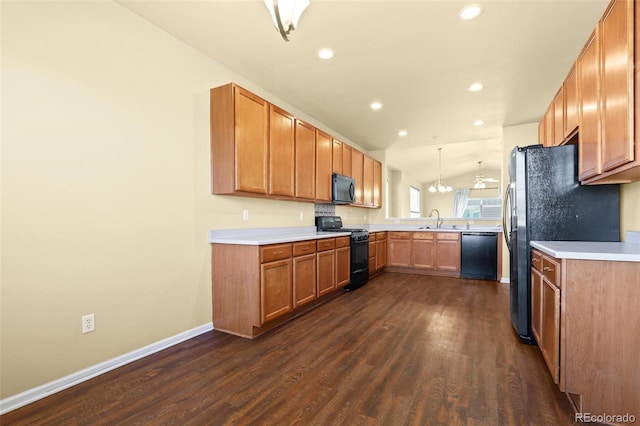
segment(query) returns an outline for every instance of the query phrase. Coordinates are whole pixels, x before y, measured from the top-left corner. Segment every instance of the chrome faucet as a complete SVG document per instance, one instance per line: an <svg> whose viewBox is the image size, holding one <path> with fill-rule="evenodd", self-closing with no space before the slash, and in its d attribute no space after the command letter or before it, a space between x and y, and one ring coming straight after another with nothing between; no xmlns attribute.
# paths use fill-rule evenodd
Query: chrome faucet
<svg viewBox="0 0 640 426"><path fill-rule="evenodd" d="M440 211L439 213L438 209L432 209L428 217L432 217L433 213L435 212L437 216L436 227L436 229L440 229L441 226L444 220L440 219Z"/></svg>

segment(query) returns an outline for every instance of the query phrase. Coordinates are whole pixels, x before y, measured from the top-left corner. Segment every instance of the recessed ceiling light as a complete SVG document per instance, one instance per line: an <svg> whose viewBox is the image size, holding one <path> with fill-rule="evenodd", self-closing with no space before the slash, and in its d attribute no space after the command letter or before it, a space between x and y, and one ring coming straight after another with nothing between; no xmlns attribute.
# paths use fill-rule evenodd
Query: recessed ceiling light
<svg viewBox="0 0 640 426"><path fill-rule="evenodd" d="M435 140L439 140L442 138L439 136L435 135L430 137L432 138L430 139Z"/></svg>
<svg viewBox="0 0 640 426"><path fill-rule="evenodd" d="M480 126L484 125L484 121L480 120L476 120L473 124L475 125L473 126Z"/></svg>
<svg viewBox="0 0 640 426"><path fill-rule="evenodd" d="M382 108L382 104L381 103L376 101L377 102L373 102L370 106L370 108L374 110L378 110Z"/></svg>
<svg viewBox="0 0 640 426"><path fill-rule="evenodd" d="M459 13L459 15L460 19L465 20L470 20L475 18L481 14L482 12L482 7L478 4L472 4L464 7Z"/></svg>
<svg viewBox="0 0 640 426"><path fill-rule="evenodd" d="M469 91L476 92L482 90L484 86L483 85L483 84L479 82L474 82L476 83L471 84L468 89Z"/></svg>
<svg viewBox="0 0 640 426"><path fill-rule="evenodd" d="M323 48L317 51L317 56L321 59L327 60L332 58L334 57L334 53L332 49L328 48Z"/></svg>
<svg viewBox="0 0 640 426"><path fill-rule="evenodd" d="M398 135L402 137L407 136L408 132L405 130L400 130L398 133Z"/></svg>

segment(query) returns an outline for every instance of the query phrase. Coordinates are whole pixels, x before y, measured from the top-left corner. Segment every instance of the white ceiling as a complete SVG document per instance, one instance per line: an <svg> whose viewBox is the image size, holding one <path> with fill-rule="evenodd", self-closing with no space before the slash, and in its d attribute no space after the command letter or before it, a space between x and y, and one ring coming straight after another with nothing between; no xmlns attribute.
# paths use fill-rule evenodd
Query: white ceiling
<svg viewBox="0 0 640 426"><path fill-rule="evenodd" d="M499 175L501 164L502 126L538 122L607 5L609 0L494 0L490 1L424 0L311 0L289 42L285 42L276 31L262 0L117 0L120 4L328 126L369 151L386 150L387 164L425 183L437 179L437 148L442 147L442 175L444 180L476 171L481 160L487 176ZM483 5L483 13L474 21L462 21L457 16L463 6L474 2ZM314 52L323 47L333 48L336 56L328 61L320 61ZM468 92L467 87L475 81L482 81L486 89L477 93ZM376 100L384 104L380 111L372 111L368 106ZM401 128L410 132L405 138L396 135ZM473 126L475 120L484 120L484 127Z"/></svg>

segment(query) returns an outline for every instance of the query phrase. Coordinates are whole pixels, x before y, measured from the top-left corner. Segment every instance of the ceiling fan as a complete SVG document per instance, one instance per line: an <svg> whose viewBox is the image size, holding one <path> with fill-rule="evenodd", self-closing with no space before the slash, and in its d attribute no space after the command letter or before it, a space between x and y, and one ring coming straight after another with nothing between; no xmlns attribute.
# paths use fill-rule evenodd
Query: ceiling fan
<svg viewBox="0 0 640 426"><path fill-rule="evenodd" d="M476 175L474 184L473 189L484 189L488 188L486 184L487 183L496 183L500 181L494 178L486 177L482 174L482 161L478 161L479 169L478 175Z"/></svg>

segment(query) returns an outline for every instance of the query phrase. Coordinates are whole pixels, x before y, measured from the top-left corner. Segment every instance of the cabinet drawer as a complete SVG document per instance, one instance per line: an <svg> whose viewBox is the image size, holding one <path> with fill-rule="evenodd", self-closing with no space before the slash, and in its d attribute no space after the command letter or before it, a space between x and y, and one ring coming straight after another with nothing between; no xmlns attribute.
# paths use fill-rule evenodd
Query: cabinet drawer
<svg viewBox="0 0 640 426"><path fill-rule="evenodd" d="M385 232L377 232L379 233L375 233L375 237L376 241L385 240L386 240L387 236L387 233Z"/></svg>
<svg viewBox="0 0 640 426"><path fill-rule="evenodd" d="M389 232L389 238L392 239L410 239L411 233L409 232L402 232L392 231L394 232Z"/></svg>
<svg viewBox="0 0 640 426"><path fill-rule="evenodd" d="M543 269L542 262L542 254L536 250L532 250L531 255L531 265L532 267L540 272L542 272L542 267Z"/></svg>
<svg viewBox="0 0 640 426"><path fill-rule="evenodd" d="M317 244L317 251L323 251L330 250L335 248L335 238L330 238L328 239L323 239L318 241Z"/></svg>
<svg viewBox="0 0 640 426"><path fill-rule="evenodd" d="M437 239L440 240L459 240L460 236L460 232L447 232L445 233L437 233Z"/></svg>
<svg viewBox="0 0 640 426"><path fill-rule="evenodd" d="M278 245L272 245L266 246L261 249L261 263L264 263L273 261L292 257L292 244L280 244Z"/></svg>
<svg viewBox="0 0 640 426"><path fill-rule="evenodd" d="M428 231L424 232L420 231L421 232L414 232L413 235L413 239L416 240L433 240L434 238L434 233Z"/></svg>
<svg viewBox="0 0 640 426"><path fill-rule="evenodd" d="M310 254L316 252L316 241L304 241L306 242L294 243L293 246L293 256L300 256Z"/></svg>
<svg viewBox="0 0 640 426"><path fill-rule="evenodd" d="M542 272L545 277L552 284L557 287L559 287L560 275L560 263L549 257L543 255L542 260Z"/></svg>
<svg viewBox="0 0 640 426"><path fill-rule="evenodd" d="M345 247L350 246L350 237L344 236L346 237L337 237L335 240L335 246L338 247Z"/></svg>

